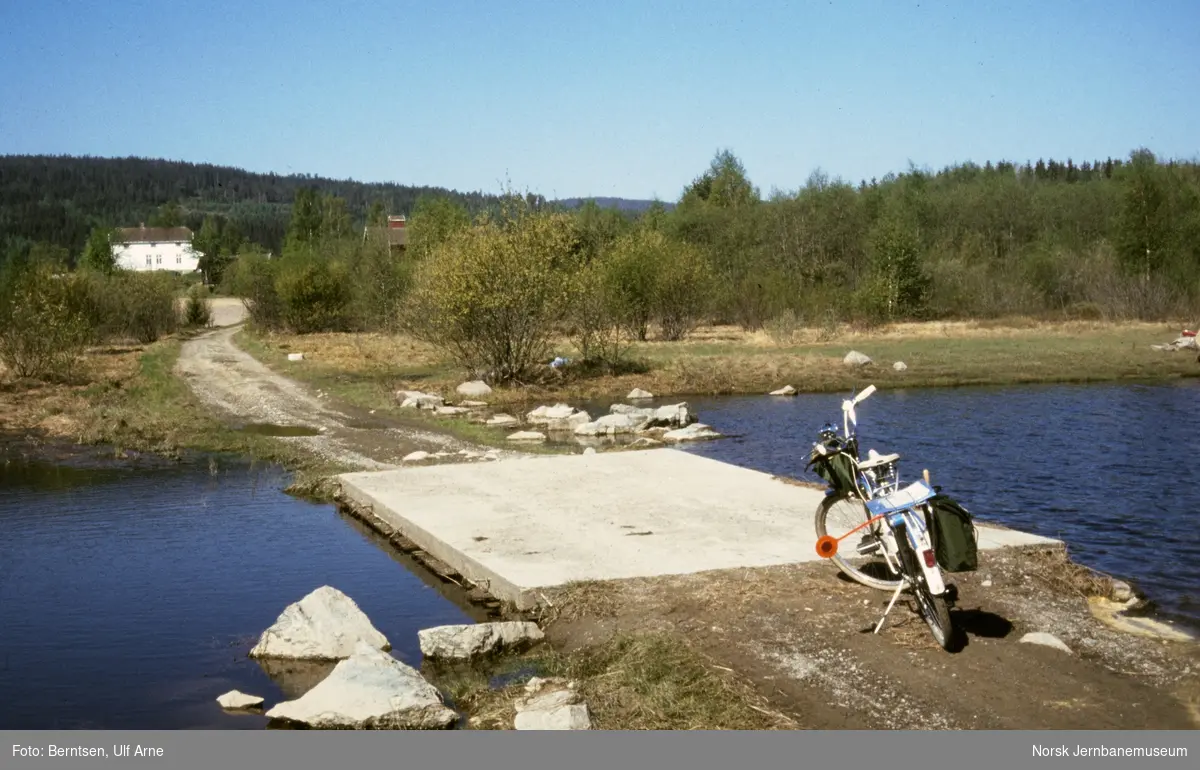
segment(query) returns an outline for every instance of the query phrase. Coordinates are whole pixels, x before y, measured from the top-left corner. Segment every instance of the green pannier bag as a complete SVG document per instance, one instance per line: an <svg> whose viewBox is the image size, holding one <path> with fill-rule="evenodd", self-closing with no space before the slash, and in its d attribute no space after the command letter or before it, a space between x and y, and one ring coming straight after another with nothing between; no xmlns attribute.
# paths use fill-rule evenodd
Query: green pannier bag
<svg viewBox="0 0 1200 770"><path fill-rule="evenodd" d="M855 469L853 461L848 455L841 453L833 453L826 455L821 455L814 450L809 459L808 464L818 476L827 482L840 494L854 493L856 489L855 478Z"/></svg>
<svg viewBox="0 0 1200 770"><path fill-rule="evenodd" d="M975 571L978 565L977 552L977 534L972 516L968 510L949 497L940 493L929 499L931 514L929 525L929 531L938 564L944 571L952 573Z"/></svg>

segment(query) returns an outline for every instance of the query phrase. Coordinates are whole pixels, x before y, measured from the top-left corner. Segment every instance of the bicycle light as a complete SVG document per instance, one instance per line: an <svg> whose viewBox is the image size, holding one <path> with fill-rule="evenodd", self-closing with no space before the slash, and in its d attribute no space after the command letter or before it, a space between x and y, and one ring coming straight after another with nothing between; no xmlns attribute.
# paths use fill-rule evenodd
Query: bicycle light
<svg viewBox="0 0 1200 770"><path fill-rule="evenodd" d="M923 556L926 567L931 568L935 567L936 563L936 558L933 550L927 549L923 551Z"/></svg>
<svg viewBox="0 0 1200 770"><path fill-rule="evenodd" d="M832 537L827 535L819 538L816 544L816 553L823 558L830 558L837 554L838 548L838 540Z"/></svg>

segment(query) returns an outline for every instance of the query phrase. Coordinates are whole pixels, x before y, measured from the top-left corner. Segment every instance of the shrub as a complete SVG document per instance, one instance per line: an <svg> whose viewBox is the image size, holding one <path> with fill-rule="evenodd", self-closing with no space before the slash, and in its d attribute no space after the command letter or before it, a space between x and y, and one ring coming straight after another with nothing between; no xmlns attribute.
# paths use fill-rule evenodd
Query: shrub
<svg viewBox="0 0 1200 770"><path fill-rule="evenodd" d="M568 318L572 327L574 342L584 365L614 373L621 369L628 347L625 343L627 326L615 310L612 295L612 284L608 279L609 266L602 257L577 272Z"/></svg>
<svg viewBox="0 0 1200 770"><path fill-rule="evenodd" d="M190 327L206 327L212 322L212 311L211 302L208 297L210 291L202 284L194 284L188 291L184 314L184 323Z"/></svg>
<svg viewBox="0 0 1200 770"><path fill-rule="evenodd" d="M68 373L88 341L87 321L82 312L72 306L69 280L47 264L35 263L10 267L5 273L0 290L0 359L16 376L44 378Z"/></svg>
<svg viewBox="0 0 1200 770"><path fill-rule="evenodd" d="M332 262L313 256L309 257L290 257L282 259L275 285L281 305L283 324L297 334L342 330L346 326L351 297L348 271L341 262Z"/></svg>
<svg viewBox="0 0 1200 770"><path fill-rule="evenodd" d="M497 382L521 379L535 363L546 359L555 325L568 316L575 267L575 232L568 214L520 212L504 220L487 220L455 234L437 248L419 265L412 297L405 309L405 327L415 336L440 347L471 374Z"/></svg>
<svg viewBox="0 0 1200 770"><path fill-rule="evenodd" d="M227 293L241 297L251 321L255 326L265 329L276 329L282 324L283 305L276 288L276 268L278 263L259 251L249 250L239 256L225 274Z"/></svg>
<svg viewBox="0 0 1200 770"><path fill-rule="evenodd" d="M180 314L175 295L176 281L172 275L159 272L130 272L120 276L114 283L114 290L119 293L122 313L127 334L143 344L148 344L176 331L180 323Z"/></svg>
<svg viewBox="0 0 1200 770"><path fill-rule="evenodd" d="M661 334L664 340L675 341L683 339L700 324L711 305L712 294L715 283L713 272L705 255L697 248L685 243L672 243L665 249L656 282L655 302L661 326Z"/></svg>

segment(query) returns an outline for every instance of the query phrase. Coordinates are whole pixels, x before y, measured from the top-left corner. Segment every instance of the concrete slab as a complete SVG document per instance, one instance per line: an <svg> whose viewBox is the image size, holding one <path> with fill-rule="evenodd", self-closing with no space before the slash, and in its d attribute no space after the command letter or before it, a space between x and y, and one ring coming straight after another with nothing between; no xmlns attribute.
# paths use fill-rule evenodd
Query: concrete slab
<svg viewBox="0 0 1200 770"><path fill-rule="evenodd" d="M813 515L823 492L784 483L769 475L675 449L535 457L485 464L453 464L388 471L351 473L340 476L345 497L358 505L370 507L382 520L492 594L526 609L538 603L540 590L574 581L634 578L743 567L760 567L817 560ZM1056 542L1020 532L980 527L980 548Z"/></svg>

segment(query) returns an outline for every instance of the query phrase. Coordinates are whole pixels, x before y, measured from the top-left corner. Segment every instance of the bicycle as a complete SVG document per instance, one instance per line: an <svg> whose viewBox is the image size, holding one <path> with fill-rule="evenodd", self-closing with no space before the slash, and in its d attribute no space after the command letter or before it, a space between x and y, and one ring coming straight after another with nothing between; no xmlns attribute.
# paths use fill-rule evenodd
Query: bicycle
<svg viewBox="0 0 1200 770"><path fill-rule="evenodd" d="M873 631L878 634L903 590L908 588L916 601L918 612L937 641L947 652L956 649L961 639L949 612L958 594L954 586L946 583L936 555L930 529L933 513L930 502L939 493L931 486L927 470L923 479L901 488L898 468L899 454L880 455L872 449L864 460L860 455L855 407L877 391L873 384L843 403L843 430L840 436L832 423L823 426L807 463L830 485L815 514L818 555L834 562L846 576L867 587L893 591L891 600ZM850 555L843 554L840 542L860 532L862 536Z"/></svg>

